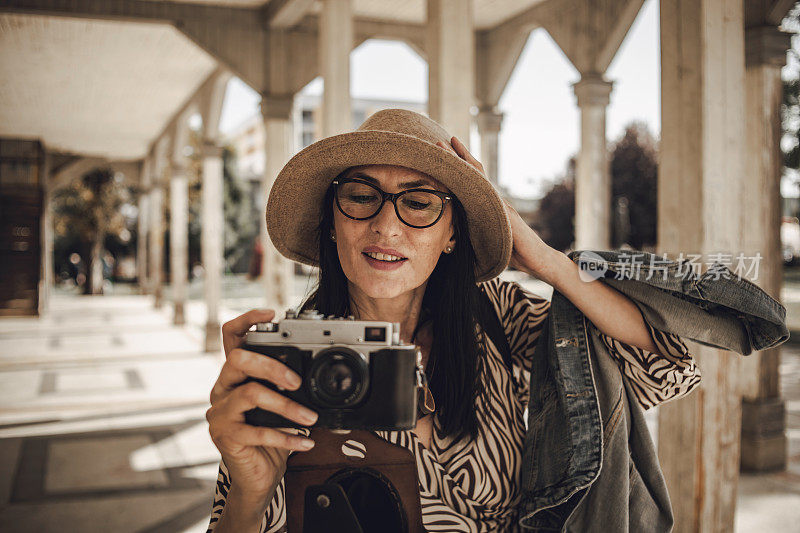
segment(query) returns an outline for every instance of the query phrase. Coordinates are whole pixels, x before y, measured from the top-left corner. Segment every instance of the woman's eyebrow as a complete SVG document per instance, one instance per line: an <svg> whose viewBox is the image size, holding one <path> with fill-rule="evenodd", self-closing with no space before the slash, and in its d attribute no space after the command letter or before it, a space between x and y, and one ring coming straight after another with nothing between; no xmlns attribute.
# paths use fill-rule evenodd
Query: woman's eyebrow
<svg viewBox="0 0 800 533"><path fill-rule="evenodd" d="M402 189L413 188L423 186L429 186L435 188L432 184L427 181L423 180L414 180L400 183L399 186ZM374 184L380 186L378 180L371 176L358 172L350 176L359 178Z"/></svg>

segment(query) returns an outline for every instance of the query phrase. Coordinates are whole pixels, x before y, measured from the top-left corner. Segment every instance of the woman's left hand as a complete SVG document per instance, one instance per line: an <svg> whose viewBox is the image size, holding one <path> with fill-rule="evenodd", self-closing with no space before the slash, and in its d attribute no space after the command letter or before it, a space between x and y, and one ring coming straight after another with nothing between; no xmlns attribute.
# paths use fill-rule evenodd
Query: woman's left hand
<svg viewBox="0 0 800 533"><path fill-rule="evenodd" d="M501 196L511 225L513 240L513 248L509 266L532 275L536 275L543 263L553 250L539 236L521 217L509 202ZM481 163L477 161L459 139L453 135L451 140L452 148L456 154L479 171L488 180L484 169ZM436 144L444 149L451 149L441 141Z"/></svg>

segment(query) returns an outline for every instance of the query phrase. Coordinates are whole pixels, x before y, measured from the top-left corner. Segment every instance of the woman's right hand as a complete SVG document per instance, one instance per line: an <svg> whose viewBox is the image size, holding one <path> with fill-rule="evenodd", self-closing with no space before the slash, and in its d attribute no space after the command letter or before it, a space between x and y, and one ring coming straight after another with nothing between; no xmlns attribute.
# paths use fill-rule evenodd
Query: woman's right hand
<svg viewBox="0 0 800 533"><path fill-rule="evenodd" d="M289 450L306 451L314 445L313 440L276 428L251 426L245 423L244 412L256 407L275 413L304 425L316 423L317 414L289 398L255 381L240 385L249 376L266 380L287 390L296 390L301 384L301 377L279 361L270 357L242 349L246 332L256 323L271 321L275 315L274 309L248 311L221 326L226 359L210 395L211 406L206 413L211 438L221 455L230 475L232 489L249 500L269 503L285 472Z"/></svg>

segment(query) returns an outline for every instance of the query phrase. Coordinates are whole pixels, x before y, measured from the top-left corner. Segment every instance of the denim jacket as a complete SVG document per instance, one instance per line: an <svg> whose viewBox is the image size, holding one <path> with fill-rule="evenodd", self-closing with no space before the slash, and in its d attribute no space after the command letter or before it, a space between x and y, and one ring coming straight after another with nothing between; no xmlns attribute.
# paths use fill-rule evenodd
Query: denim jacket
<svg viewBox="0 0 800 533"><path fill-rule="evenodd" d="M669 495L642 409L625 379L581 311L559 292L553 291L549 315L537 347L537 353L531 370L529 414L520 479L523 496L519 516L522 529L536 531L646 531L650 532L671 531L673 518ZM652 326L708 346L734 351L744 355L781 344L789 338L784 306L747 279L741 278L717 261L700 275L688 268L688 261L672 261L648 252L590 250L569 252L568 256L580 266L587 265L586 259L597 258L596 276L630 298Z"/></svg>

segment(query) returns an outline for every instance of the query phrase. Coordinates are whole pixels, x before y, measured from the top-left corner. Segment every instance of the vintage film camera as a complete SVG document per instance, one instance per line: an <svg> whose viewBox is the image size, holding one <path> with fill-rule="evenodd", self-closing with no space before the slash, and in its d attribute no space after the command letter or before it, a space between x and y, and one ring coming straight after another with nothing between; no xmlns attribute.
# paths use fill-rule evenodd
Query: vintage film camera
<svg viewBox="0 0 800 533"><path fill-rule="evenodd" d="M282 389L267 381L250 376L241 383L256 381L316 411L320 415L313 427L336 429L396 430L415 428L416 423L418 390L424 378L419 348L412 344L400 344L399 323L355 320L352 316L345 318L324 317L315 310L304 311L299 316L289 308L283 321L256 324L256 330L246 333L244 349L277 359L299 374L304 381L298 390L291 391ZM305 427L274 413L255 408L245 412L245 420L249 425L272 427Z"/></svg>

